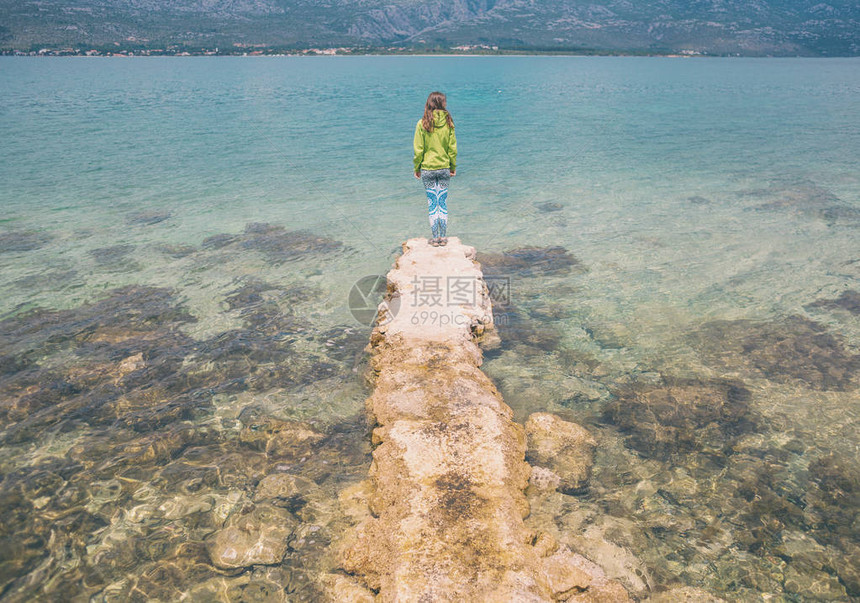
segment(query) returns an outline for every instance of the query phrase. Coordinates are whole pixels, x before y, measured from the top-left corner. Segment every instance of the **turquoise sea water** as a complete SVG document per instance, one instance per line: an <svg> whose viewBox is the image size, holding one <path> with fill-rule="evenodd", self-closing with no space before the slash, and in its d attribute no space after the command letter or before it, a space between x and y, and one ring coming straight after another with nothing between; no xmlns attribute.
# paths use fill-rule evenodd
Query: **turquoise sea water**
<svg viewBox="0 0 860 603"><path fill-rule="evenodd" d="M589 492L533 501L535 525L557 529L567 542L608 569L641 597L674 585L694 586L732 600L841 600L860 597L858 385L860 381L860 140L858 59L691 59L600 57L193 57L128 59L0 58L0 504L13 520L0 527L0 593L12 601L71 592L80 598L159 599L259 596L313 601L331 544L347 521L337 509L337 492L365 476L371 459L363 421L363 347L370 329L352 319L346 298L358 277L387 272L404 238L429 235L424 192L411 173L411 135L429 91L444 90L457 128L460 154L449 196L450 232L478 249L490 273L510 278L510 306L497 308L503 344L484 364L520 420L541 409L584 423L601 442ZM256 503L288 509L296 524L282 562L242 571L213 568L208 548L213 534ZM273 503L254 501L260 479L279 472L302 477L304 486ZM281 450L273 442L293 420L322 434L307 450Z"/></svg>

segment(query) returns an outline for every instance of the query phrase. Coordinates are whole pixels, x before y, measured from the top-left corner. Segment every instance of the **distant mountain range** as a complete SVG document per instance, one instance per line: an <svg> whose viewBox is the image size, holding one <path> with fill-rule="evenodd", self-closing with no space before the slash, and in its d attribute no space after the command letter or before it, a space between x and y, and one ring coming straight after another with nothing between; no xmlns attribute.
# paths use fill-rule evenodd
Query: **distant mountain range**
<svg viewBox="0 0 860 603"><path fill-rule="evenodd" d="M752 55L860 56L860 2L853 0L655 0L299 0L0 0L0 49L35 50L41 48L135 48L236 49L256 47L294 49L313 47L392 47L414 49L482 45L504 49L529 50L728 54Z"/></svg>

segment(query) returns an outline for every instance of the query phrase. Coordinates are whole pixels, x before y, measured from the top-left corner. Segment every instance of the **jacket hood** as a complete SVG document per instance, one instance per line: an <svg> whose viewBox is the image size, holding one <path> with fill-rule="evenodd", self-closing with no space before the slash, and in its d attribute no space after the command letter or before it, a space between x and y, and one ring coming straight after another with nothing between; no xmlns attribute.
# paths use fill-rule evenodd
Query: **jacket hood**
<svg viewBox="0 0 860 603"><path fill-rule="evenodd" d="M437 109L433 111L433 119L434 127L442 127L447 125L447 111L443 110Z"/></svg>

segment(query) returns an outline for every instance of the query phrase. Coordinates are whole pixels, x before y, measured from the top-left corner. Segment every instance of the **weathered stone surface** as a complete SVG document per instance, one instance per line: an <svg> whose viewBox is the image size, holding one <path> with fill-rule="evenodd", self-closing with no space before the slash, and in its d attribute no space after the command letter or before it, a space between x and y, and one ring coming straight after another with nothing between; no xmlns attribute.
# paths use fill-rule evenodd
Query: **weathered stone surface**
<svg viewBox="0 0 860 603"><path fill-rule="evenodd" d="M628 601L627 592L592 563L546 536L535 535L522 521L530 512L524 493L532 468L525 462L526 430L512 421L512 412L487 376L479 370L483 355L478 344L496 339L490 298L472 249L451 236L447 247L431 248L425 239L409 239L388 278L388 294L379 323L371 335L371 375L376 387L365 406L375 427L371 438L375 447L369 482L351 486L339 499L359 525L345 535L339 549L340 565L351 577L332 575L327 581L328 595L335 601L353 596L380 601ZM444 285L455 279L477 293L470 301L445 305L439 312L446 320L422 321L422 294L429 279ZM571 451L593 447L593 440L568 427L561 447ZM359 500L366 500L367 513L360 510ZM542 454L554 444L539 445Z"/></svg>
<svg viewBox="0 0 860 603"><path fill-rule="evenodd" d="M621 584L608 578L601 568L581 555L570 552L566 547L562 547L561 558L556 557L554 561L555 567L559 568L558 564L563 563L562 568L576 576L589 575L590 581L584 588L576 584L568 591L554 593L555 600L583 603L608 603L625 602L630 600L627 592ZM573 584L574 580L567 578L567 584Z"/></svg>
<svg viewBox="0 0 860 603"><path fill-rule="evenodd" d="M532 413L524 424L527 438L527 447L526 460L531 464L549 469L560 478L559 489L566 493L578 493L585 489L591 474L594 450L597 443L587 430L575 423L565 421L552 413Z"/></svg>
<svg viewBox="0 0 860 603"><path fill-rule="evenodd" d="M543 567L544 575L551 590L556 596L564 597L584 591L590 586L593 580L592 574L577 565L577 560L570 550L564 547L543 560Z"/></svg>
<svg viewBox="0 0 860 603"><path fill-rule="evenodd" d="M374 592L362 586L355 580L347 576L341 575L333 574L326 577L325 581L327 590L334 600L355 603L372 603L376 600Z"/></svg>

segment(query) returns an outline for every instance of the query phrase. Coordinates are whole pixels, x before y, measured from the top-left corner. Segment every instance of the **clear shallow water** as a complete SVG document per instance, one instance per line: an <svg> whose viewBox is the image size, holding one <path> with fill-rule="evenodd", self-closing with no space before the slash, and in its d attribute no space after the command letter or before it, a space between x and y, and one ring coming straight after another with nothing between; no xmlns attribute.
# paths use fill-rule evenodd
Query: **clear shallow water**
<svg viewBox="0 0 860 603"><path fill-rule="evenodd" d="M447 92L461 151L450 197L450 231L481 251L488 270L511 278L511 300L502 345L484 364L521 420L542 409L585 423L601 441L590 492L533 501L533 518L606 566L613 551L617 575L640 593L686 583L734 600L837 600L860 596L857 447L860 243L860 128L856 119L860 74L857 59L707 59L532 57L322 57L298 58L0 59L0 278L3 507L17 519L5 526L0 588L12 600L72 591L85 598L263 597L315 598L314 573L330 565L328 543L347 521L335 503L339 490L366 475L369 459L363 421L362 353L368 330L352 320L345 299L358 276L386 272L405 237L426 235L425 199L411 172L411 131L431 88ZM243 572L212 568L211 534L254 506L287 508L297 523L282 563ZM311 480L288 496L259 498L260 478L281 472ZM303 449L281 449L277 434L294 426L298 420L322 434Z"/></svg>

